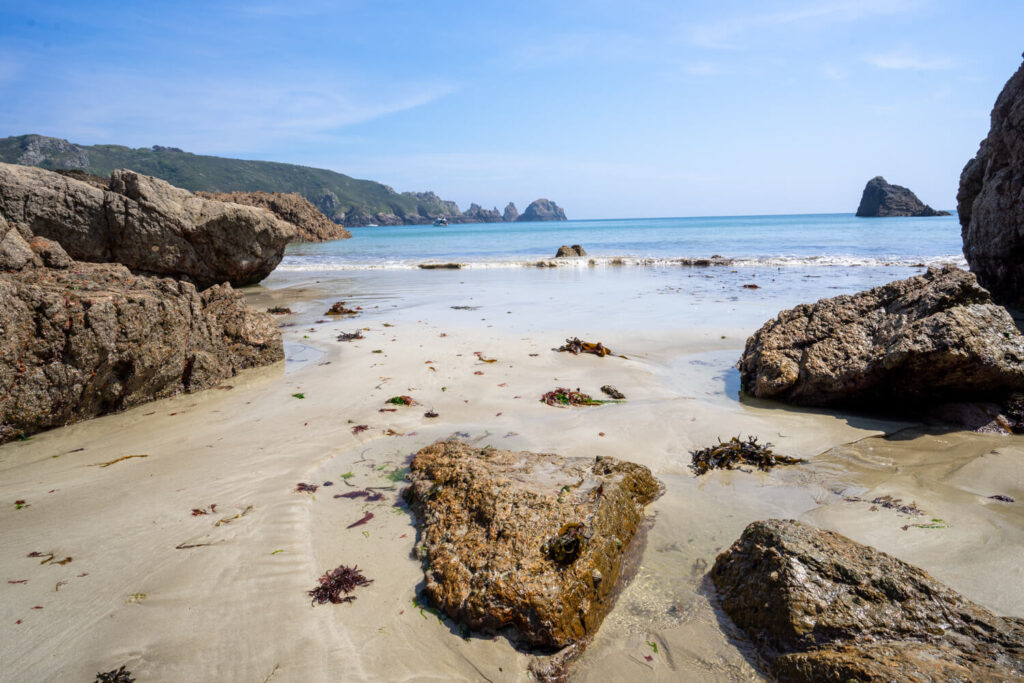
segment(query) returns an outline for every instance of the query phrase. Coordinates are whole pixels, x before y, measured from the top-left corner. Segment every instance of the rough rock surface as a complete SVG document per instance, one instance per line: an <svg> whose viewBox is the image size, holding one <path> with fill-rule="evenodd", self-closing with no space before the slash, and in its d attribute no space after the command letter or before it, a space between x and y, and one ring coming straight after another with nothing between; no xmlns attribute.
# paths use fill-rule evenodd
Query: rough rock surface
<svg viewBox="0 0 1024 683"><path fill-rule="evenodd" d="M246 307L242 297L228 285L216 285L199 293L192 284L167 278L137 276L121 265L72 262L58 243L37 237L29 243L30 257L15 268L0 256L0 302L0 336L5 340L0 349L0 442L123 409L181 392L208 388L244 369L283 360L282 338L271 316ZM8 252L5 245L25 241L17 230L9 229L0 241L0 255Z"/></svg>
<svg viewBox="0 0 1024 683"><path fill-rule="evenodd" d="M498 212L497 208L489 209L484 209L476 203L472 203L468 210L458 217L457 223L494 223L503 222L502 214Z"/></svg>
<svg viewBox="0 0 1024 683"><path fill-rule="evenodd" d="M239 192L226 193L196 192L196 196L213 200L263 208L270 211L282 220L296 227L295 240L301 242L321 242L351 238L351 234L346 228L333 222L310 202L297 193Z"/></svg>
<svg viewBox="0 0 1024 683"><path fill-rule="evenodd" d="M403 492L422 525L420 542L425 549L426 594L442 611L471 628L494 632L512 625L526 643L534 647L555 649L582 642L594 633L611 606L627 549L643 518L645 508L659 493L659 484L644 466L608 458L593 460L552 455L473 448L459 441L439 442L418 451L411 464L410 487ZM571 535L579 534L578 556L573 556Z"/></svg>
<svg viewBox="0 0 1024 683"><path fill-rule="evenodd" d="M524 222L541 221L563 221L567 219L563 209L559 207L556 203L548 199L542 198L533 201L521 215L515 220Z"/></svg>
<svg viewBox="0 0 1024 683"><path fill-rule="evenodd" d="M202 289L226 281L236 286L256 283L266 277L281 260L286 244L294 236L294 227L262 210L200 198L158 179L124 170L114 171L110 180L110 190L39 168L0 163L0 212L13 227L59 242L73 259L92 262L119 262L138 273L162 275L191 280Z"/></svg>
<svg viewBox="0 0 1024 683"><path fill-rule="evenodd" d="M963 169L958 196L958 211L964 245L963 250L971 270L976 273L981 284L991 291L996 300L1015 307L1024 307L1024 64L1006 83L991 112L991 127L977 154Z"/></svg>
<svg viewBox="0 0 1024 683"><path fill-rule="evenodd" d="M971 273L949 266L859 293L822 300L782 312L748 339L738 366L744 391L756 397L776 399L803 405L854 405L875 406L899 402L906 407L921 402L980 400L1001 400L1012 392L1024 389L1024 338L1005 309L992 303L989 293L980 287Z"/></svg>
<svg viewBox="0 0 1024 683"><path fill-rule="evenodd" d="M863 192L861 201L856 213L857 217L885 217L906 216L919 217L946 216L951 215L946 211L937 211L920 201L916 195L906 187L890 184L881 176L877 176L867 182Z"/></svg>
<svg viewBox="0 0 1024 683"><path fill-rule="evenodd" d="M503 222L513 222L517 220L520 215L517 208L513 202L508 202L510 203L506 206L502 215Z"/></svg>
<svg viewBox="0 0 1024 683"><path fill-rule="evenodd" d="M573 246L564 245L560 246L555 255L556 258L565 257L583 257L587 255L586 251L578 244Z"/></svg>
<svg viewBox="0 0 1024 683"><path fill-rule="evenodd" d="M61 175L90 184L102 190L109 190L110 178L96 175L90 174L78 169L56 169L55 172Z"/></svg>
<svg viewBox="0 0 1024 683"><path fill-rule="evenodd" d="M751 523L732 546L718 557L710 575L719 592L723 610L753 641L779 681L991 681L1024 680L1024 620L999 617L968 600L919 569L889 555L836 534L792 520L768 520Z"/></svg>

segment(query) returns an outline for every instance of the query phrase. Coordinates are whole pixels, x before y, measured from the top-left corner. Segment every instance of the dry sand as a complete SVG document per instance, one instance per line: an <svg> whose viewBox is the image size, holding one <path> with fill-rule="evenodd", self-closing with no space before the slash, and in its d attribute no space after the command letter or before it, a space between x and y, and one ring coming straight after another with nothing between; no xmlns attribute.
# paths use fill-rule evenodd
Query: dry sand
<svg viewBox="0 0 1024 683"><path fill-rule="evenodd" d="M239 376L226 387L164 401L0 446L0 679L7 681L85 681L123 664L141 681L524 680L531 659L501 638L470 637L413 603L423 572L411 555L416 535L407 511L395 506L407 457L429 442L456 434L473 443L575 456L611 455L648 465L666 486L665 495L655 502L641 567L572 673L579 680L760 680L749 655L710 605L705 574L717 555L755 518L796 517L838 531L923 567L944 582L1002 615L1024 616L1024 439L961 433L926 434L908 424L737 401L734 363L751 328L622 334L611 319L588 330L553 329L527 333L491 328L478 312L370 309L358 318L316 323L329 300L326 290L307 283L249 292L254 305L290 304L297 314L283 317L289 362ZM689 451L735 434L754 435L809 463L768 473L733 471L694 477L688 469ZM341 564L356 565L373 581L351 604L312 607L307 594L322 573ZM625 403L586 408L553 408L538 402L539 395L557 386L578 387L597 397L602 384L614 384L629 397ZM567 333L601 341L628 359L553 353ZM914 517L869 503L881 494L915 502L926 514ZM354 487L379 487L382 501L336 498ZM411 395L419 405L379 413L394 395ZM337 333L365 327L363 341L337 342ZM315 494L294 492L299 481L322 485ZM194 517L190 510L212 505L216 512ZM993 494L1011 495L1017 503L996 502ZM350 528L369 511L373 519Z"/></svg>

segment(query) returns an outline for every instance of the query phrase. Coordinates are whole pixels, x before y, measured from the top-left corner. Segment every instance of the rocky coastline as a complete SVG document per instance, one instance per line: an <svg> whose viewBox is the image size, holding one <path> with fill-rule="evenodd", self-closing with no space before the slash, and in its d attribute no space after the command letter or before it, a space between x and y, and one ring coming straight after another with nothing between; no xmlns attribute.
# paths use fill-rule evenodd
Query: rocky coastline
<svg viewBox="0 0 1024 683"><path fill-rule="evenodd" d="M876 176L866 184L860 203L856 212L857 217L923 217L946 216L951 214L947 211L936 210L920 201L916 195L906 187L890 184L881 176Z"/></svg>

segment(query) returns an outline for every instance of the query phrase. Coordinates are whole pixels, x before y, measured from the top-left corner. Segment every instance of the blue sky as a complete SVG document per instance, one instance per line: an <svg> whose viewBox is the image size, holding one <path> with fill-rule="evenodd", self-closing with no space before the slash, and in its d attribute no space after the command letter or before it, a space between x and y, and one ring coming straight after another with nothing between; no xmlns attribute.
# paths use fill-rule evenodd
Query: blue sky
<svg viewBox="0 0 1024 683"><path fill-rule="evenodd" d="M436 2L256 0L245 2L0 2L0 136L39 132L84 144L167 145L197 153L305 164L378 180L401 190L433 190L465 207L473 200L486 207L550 196L574 218L853 212L865 182L876 174L908 187L936 208L954 208L960 171L988 130L988 115L999 90L1021 63L1024 4L1018 1L836 0L785 2L658 1Z"/></svg>

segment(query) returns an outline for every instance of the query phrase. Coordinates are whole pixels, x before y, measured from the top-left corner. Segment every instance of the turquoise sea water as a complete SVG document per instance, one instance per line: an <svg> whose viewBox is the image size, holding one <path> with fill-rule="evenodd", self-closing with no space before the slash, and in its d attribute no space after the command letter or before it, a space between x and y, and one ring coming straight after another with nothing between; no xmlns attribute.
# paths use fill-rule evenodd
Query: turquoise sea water
<svg viewBox="0 0 1024 683"><path fill-rule="evenodd" d="M341 270L375 268L404 269L426 262L459 262L468 267L515 267L551 258L561 244L581 244L597 266L610 264L617 258L628 264L656 265L680 258L705 258L716 254L741 260L738 265L909 265L947 261L962 263L960 229L956 217L861 219L851 214L595 220L549 223L516 223L352 228L353 239L317 244L291 244L281 265L281 270Z"/></svg>
<svg viewBox="0 0 1024 683"><path fill-rule="evenodd" d="M561 222L353 228L353 238L320 244L291 244L280 267L261 285L265 287L307 287L324 292L314 306L325 308L338 298L363 307L367 316L396 315L448 325L475 324L511 331L568 330L581 335L591 330L708 330L741 329L747 335L781 310L825 297L847 294L924 272L924 266L950 262L964 267L957 217L859 219L850 214L576 221ZM533 267L540 261L548 264L561 244L581 244L589 254L585 259L558 259L556 268ZM725 266L701 267L680 264L680 259L706 258L715 255L736 259ZM463 263L460 270L423 270L418 263Z"/></svg>

